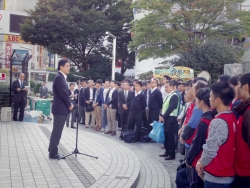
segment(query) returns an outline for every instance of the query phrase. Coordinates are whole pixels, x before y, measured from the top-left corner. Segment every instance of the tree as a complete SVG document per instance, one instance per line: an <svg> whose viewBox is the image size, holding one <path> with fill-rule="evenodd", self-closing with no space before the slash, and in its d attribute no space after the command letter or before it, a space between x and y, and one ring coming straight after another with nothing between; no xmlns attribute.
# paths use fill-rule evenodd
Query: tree
<svg viewBox="0 0 250 188"><path fill-rule="evenodd" d="M129 15L129 6L131 6L131 1L127 0L123 1L115 0L91 0L87 1L79 0L39 0L34 9L27 11L29 15L21 26L21 36L24 41L33 44L38 44L43 46L51 52L66 57L72 61L79 71L86 71L93 56L93 50L97 50L108 54L106 49L103 43L106 31L114 31L119 34L122 30L122 22L130 22L132 17L131 12ZM123 59L127 59L127 54L121 55ZM119 50L121 48L118 44Z"/></svg>
<svg viewBox="0 0 250 188"><path fill-rule="evenodd" d="M155 58L160 57L164 58L172 54L179 54L177 53L188 51L204 43L204 41L211 37L236 37L240 35L243 30L240 23L236 21L238 17L239 19L238 4L245 0L167 0L136 0L134 6L137 12L145 12L145 17L139 20L134 21L132 30L134 33L133 40L130 44L131 49L138 50L138 57L140 61L151 57Z"/></svg>
<svg viewBox="0 0 250 188"><path fill-rule="evenodd" d="M219 41L211 40L201 46L194 48L187 52L180 53L178 58L176 58L170 61L170 63L176 66L186 66L191 68L195 70L195 72L200 72L204 70L205 70L210 73L210 74L212 81L216 81L217 80L219 75L223 74L224 66L225 64L240 63L240 57L242 56L242 52L243 51L238 48L234 48L223 41Z"/></svg>

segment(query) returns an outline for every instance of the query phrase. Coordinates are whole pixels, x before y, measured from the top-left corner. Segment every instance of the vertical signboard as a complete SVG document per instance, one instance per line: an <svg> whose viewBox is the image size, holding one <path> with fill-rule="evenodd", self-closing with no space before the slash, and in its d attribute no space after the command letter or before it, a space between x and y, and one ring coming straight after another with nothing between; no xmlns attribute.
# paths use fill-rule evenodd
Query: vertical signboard
<svg viewBox="0 0 250 188"><path fill-rule="evenodd" d="M11 58L12 50L12 44L10 43L6 43L6 45L5 50L6 48L5 55L6 58L5 63L5 68L10 68L10 63L9 59Z"/></svg>

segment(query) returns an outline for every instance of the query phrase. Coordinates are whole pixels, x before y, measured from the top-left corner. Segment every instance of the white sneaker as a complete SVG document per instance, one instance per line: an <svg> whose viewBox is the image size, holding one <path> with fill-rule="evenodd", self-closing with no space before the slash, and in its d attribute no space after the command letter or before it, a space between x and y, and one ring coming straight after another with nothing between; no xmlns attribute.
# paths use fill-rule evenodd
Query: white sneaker
<svg viewBox="0 0 250 188"><path fill-rule="evenodd" d="M103 127L100 131L100 132L104 132L105 130Z"/></svg>

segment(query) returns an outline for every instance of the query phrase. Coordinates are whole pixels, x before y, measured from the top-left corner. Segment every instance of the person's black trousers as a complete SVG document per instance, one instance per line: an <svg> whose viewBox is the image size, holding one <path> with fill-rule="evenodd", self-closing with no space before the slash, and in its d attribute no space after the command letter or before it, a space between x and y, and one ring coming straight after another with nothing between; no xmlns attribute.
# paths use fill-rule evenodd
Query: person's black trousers
<svg viewBox="0 0 250 188"><path fill-rule="evenodd" d="M250 177L244 177L236 175L235 178L234 183L233 181L233 186L231 187L236 188L249 188L250 184Z"/></svg>
<svg viewBox="0 0 250 188"><path fill-rule="evenodd" d="M79 115L80 121L84 123L85 125L85 106L81 106L80 104L79 111Z"/></svg>
<svg viewBox="0 0 250 188"><path fill-rule="evenodd" d="M18 102L14 102L14 107L13 120L18 121L16 120L23 121L24 115L24 110L27 102L23 100L22 100ZM17 116L18 110L20 107L19 115L19 119L17 119Z"/></svg>
<svg viewBox="0 0 250 188"><path fill-rule="evenodd" d="M149 109L148 118L148 123L149 125L155 121L159 121L160 109ZM152 130L152 126L149 126L149 129Z"/></svg>
<svg viewBox="0 0 250 188"><path fill-rule="evenodd" d="M121 115L120 113L121 127L123 131L125 127L126 124L127 126L129 114L129 110L125 110Z"/></svg>
<svg viewBox="0 0 250 188"><path fill-rule="evenodd" d="M116 119L118 122L118 126L120 129L121 127L122 129L120 116L117 109L116 114Z"/></svg>
<svg viewBox="0 0 250 188"><path fill-rule="evenodd" d="M147 120L146 110L144 110L143 113L143 125L146 129L147 128L149 127L148 118ZM158 118L159 118L159 117L158 116Z"/></svg>
<svg viewBox="0 0 250 188"><path fill-rule="evenodd" d="M57 155L58 153L58 148L59 142L61 138L62 133L66 119L67 115L57 114L53 114L54 119L53 124L53 128L50 139L49 148L49 155L52 156Z"/></svg>
<svg viewBox="0 0 250 188"><path fill-rule="evenodd" d="M133 131L136 124L135 138L134 136L134 139L135 141L139 141L140 139L141 130L142 120L142 111L130 111L128 119L128 129L130 130L132 129Z"/></svg>
<svg viewBox="0 0 250 188"><path fill-rule="evenodd" d="M175 135L174 137L175 130L175 126L177 126L177 123L167 123L165 124L164 122L164 128L165 140L164 145L166 152L165 150L165 154L166 154L174 158L175 158Z"/></svg>

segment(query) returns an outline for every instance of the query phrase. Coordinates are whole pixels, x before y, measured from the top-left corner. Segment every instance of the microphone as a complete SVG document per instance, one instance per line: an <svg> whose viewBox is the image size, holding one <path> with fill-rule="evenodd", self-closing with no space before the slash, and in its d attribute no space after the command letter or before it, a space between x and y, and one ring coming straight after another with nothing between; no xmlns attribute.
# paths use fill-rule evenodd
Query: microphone
<svg viewBox="0 0 250 188"><path fill-rule="evenodd" d="M85 77L73 74L72 75L73 77L85 79Z"/></svg>

